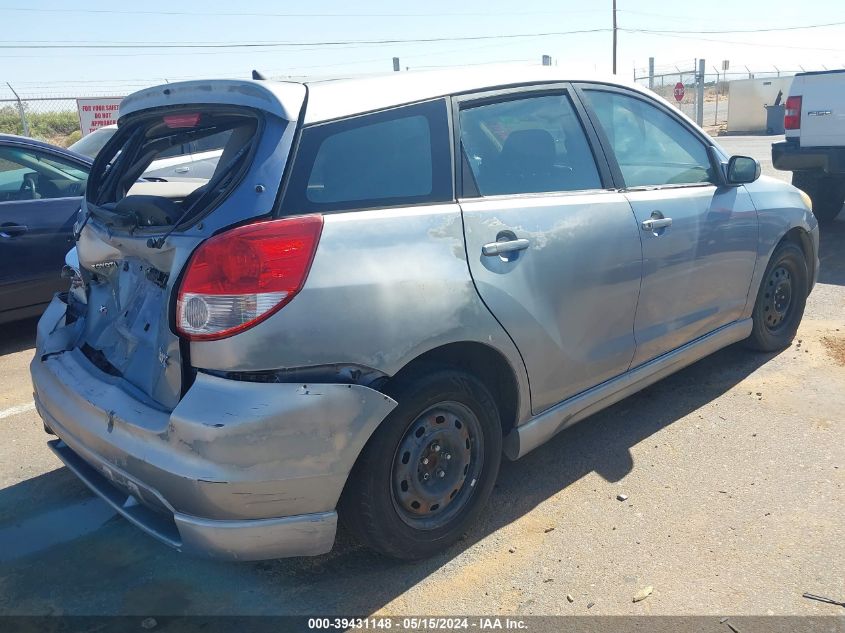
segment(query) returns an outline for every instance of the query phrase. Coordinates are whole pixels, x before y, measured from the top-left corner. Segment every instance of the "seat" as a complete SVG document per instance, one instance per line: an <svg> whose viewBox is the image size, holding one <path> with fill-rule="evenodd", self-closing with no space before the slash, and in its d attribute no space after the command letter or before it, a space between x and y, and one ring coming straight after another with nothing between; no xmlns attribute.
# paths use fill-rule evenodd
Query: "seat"
<svg viewBox="0 0 845 633"><path fill-rule="evenodd" d="M499 154L481 168L479 175L481 192L486 195L556 191L564 188L562 181L564 172L555 168L556 158L555 141L550 133L543 129L514 130L507 137Z"/></svg>

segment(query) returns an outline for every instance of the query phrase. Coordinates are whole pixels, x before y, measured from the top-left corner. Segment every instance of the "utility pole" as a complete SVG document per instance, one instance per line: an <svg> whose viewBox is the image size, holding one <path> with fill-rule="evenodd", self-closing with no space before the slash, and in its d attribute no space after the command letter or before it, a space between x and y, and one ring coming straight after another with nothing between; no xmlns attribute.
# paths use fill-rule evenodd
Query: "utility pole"
<svg viewBox="0 0 845 633"><path fill-rule="evenodd" d="M613 16L613 55L612 66L613 74L615 75L617 71L617 4L616 0L613 0L612 4Z"/></svg>

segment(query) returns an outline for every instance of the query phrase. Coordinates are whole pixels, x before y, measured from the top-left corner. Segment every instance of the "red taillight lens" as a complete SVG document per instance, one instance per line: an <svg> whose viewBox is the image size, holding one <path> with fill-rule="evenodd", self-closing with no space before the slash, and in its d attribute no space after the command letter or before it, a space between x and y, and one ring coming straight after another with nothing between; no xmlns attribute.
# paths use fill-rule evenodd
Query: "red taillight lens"
<svg viewBox="0 0 845 633"><path fill-rule="evenodd" d="M795 130L800 129L801 119L802 96L788 96L785 106L784 125L785 130Z"/></svg>
<svg viewBox="0 0 845 633"><path fill-rule="evenodd" d="M176 321L178 332L192 341L224 338L253 326L283 307L300 291L307 277L321 235L323 220L321 215L308 215L245 225L213 237L200 245L189 260L178 294Z"/></svg>

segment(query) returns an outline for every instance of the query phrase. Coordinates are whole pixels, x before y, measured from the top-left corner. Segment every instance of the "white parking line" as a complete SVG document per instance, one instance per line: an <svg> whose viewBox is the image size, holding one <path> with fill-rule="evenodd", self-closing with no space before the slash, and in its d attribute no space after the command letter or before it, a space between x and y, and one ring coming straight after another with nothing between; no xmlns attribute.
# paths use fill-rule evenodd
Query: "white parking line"
<svg viewBox="0 0 845 633"><path fill-rule="evenodd" d="M17 405L0 411L0 419L4 419L4 418L34 410L36 405L32 402L24 404Z"/></svg>

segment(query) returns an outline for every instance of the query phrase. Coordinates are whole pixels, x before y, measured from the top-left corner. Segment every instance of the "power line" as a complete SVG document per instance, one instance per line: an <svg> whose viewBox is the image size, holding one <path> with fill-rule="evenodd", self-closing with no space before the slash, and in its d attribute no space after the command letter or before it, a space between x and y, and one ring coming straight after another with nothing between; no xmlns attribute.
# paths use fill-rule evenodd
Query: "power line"
<svg viewBox="0 0 845 633"><path fill-rule="evenodd" d="M428 43L446 41L470 41L544 37L607 32L613 30L609 28L578 29L577 30L512 34L415 38L389 38L365 40L337 40L306 42L169 42L112 42L72 41L45 43L41 41L28 41L6 42L0 45L0 49L130 49L134 50L163 49L217 49L303 47L400 44L407 43ZM731 34L779 32L831 27L845 25L845 21L829 23L783 27L740 29L708 30L673 30L641 28L619 28L624 31L662 35ZM63 12L71 10L57 10Z"/></svg>
<svg viewBox="0 0 845 633"><path fill-rule="evenodd" d="M427 17L466 17L489 16L568 14L580 14L597 13L603 11L596 9L587 9L571 11L565 10L512 11L504 12L487 11L483 12L429 12L407 13L388 12L382 13L367 13L357 12L353 13L337 12L320 13L274 12L221 12L205 11L199 12L166 10L162 11L146 10L84 9L39 8L31 7L0 7L0 11L52 13L77 13L100 14L135 15L163 15L200 17L204 16L225 17L267 17L290 18L360 18L383 17L399 18L406 17L410 18Z"/></svg>
<svg viewBox="0 0 845 633"><path fill-rule="evenodd" d="M623 31L634 34L644 34L655 35L661 37L666 37L682 39L690 39L700 41L731 44L740 46L761 47L796 50L814 50L832 52L845 52L845 49L807 46L795 46L780 44L771 44L752 42L746 42L716 38L709 38L686 35L665 33L638 29L619 29Z"/></svg>
<svg viewBox="0 0 845 633"><path fill-rule="evenodd" d="M544 37L603 32L609 32L610 28L596 28L570 31L493 35L416 38L378 39L368 40L345 40L306 42L284 42L262 43L243 42L238 43L194 44L175 43L171 44L95 44L91 43L81 44L32 44L0 44L0 49L163 49L190 49L203 48L222 49L273 47L334 46L347 45L422 43L426 43L446 41L470 41Z"/></svg>
<svg viewBox="0 0 845 633"><path fill-rule="evenodd" d="M739 29L715 30L683 30L635 29L642 32L657 34L730 34L776 32L823 28L845 25L845 21L829 23L798 26L767 28Z"/></svg>

